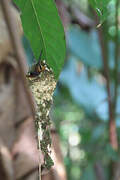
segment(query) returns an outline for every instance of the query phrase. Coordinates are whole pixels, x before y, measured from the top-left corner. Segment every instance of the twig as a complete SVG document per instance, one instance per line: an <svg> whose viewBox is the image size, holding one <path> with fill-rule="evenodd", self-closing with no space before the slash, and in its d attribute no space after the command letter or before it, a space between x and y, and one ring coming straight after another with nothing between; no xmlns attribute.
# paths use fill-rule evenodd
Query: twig
<svg viewBox="0 0 120 180"><path fill-rule="evenodd" d="M74 24L78 24L82 29L87 31L88 29L88 32L91 28L95 27L95 25L94 21L93 21L83 13L79 11L81 10L77 9L79 8L69 5L68 9L67 7L69 13L71 14L72 18L72 23Z"/></svg>
<svg viewBox="0 0 120 180"><path fill-rule="evenodd" d="M116 6L115 21L116 30L115 45L115 83L114 98L114 107L113 105L114 111L114 118L116 115L116 110L117 100L118 92L117 94L118 84L118 70L119 72L118 67L119 52L119 41L118 26L118 14L119 0L117 0L116 2Z"/></svg>
<svg viewBox="0 0 120 180"><path fill-rule="evenodd" d="M109 140L111 145L114 150L118 150L118 142L116 129L116 125L115 121L113 105L112 98L110 90L110 77L109 73L108 56L108 45L106 41L106 39L104 39L104 35L102 27L101 26L98 30L99 37L101 48L103 63L105 76L106 78L106 86L108 98L108 102L109 114ZM115 171L115 165L116 163L112 161L111 160L110 165L111 168L110 175L109 179L113 180L111 179L114 177ZM98 22L97 23L98 25Z"/></svg>
<svg viewBox="0 0 120 180"><path fill-rule="evenodd" d="M41 124L42 123L38 122L38 145L39 159L39 180L41 180L41 174L42 176L41 171L41 147L42 133Z"/></svg>
<svg viewBox="0 0 120 180"><path fill-rule="evenodd" d="M105 48L107 48L103 39L103 33L101 28L98 30L101 47L103 60L104 67L104 71L106 79L106 85L108 97L109 114L109 133L110 143L114 150L115 148L115 151L118 147L118 144L116 130L116 126L114 116L113 108L112 103L112 99L110 89L110 79L109 72L108 61L108 57L107 52L108 54L108 49Z"/></svg>
<svg viewBox="0 0 120 180"><path fill-rule="evenodd" d="M99 27L101 28L98 28L99 41L100 41L101 50L103 63L105 76L106 80L106 86L108 98L108 102L109 114L109 135L110 143L113 149L116 150L118 149L118 142L117 137L116 126L114 116L113 106L111 93L110 88L110 76L109 72L108 55L108 43L106 39L104 38L103 34L105 34L105 32L103 32L103 26ZM99 23L97 15L96 16L97 25Z"/></svg>
<svg viewBox="0 0 120 180"><path fill-rule="evenodd" d="M11 41L11 43L12 45L16 56L17 62L19 66L20 73L23 84L24 89L27 97L29 106L30 106L33 117L34 117L35 112L33 102L32 97L27 86L25 74L25 70L24 63L26 60L23 49L21 43L20 38L16 30L15 21L14 17L11 11L10 4L8 0L0 0L1 4L1 5L3 12L5 18L9 33Z"/></svg>

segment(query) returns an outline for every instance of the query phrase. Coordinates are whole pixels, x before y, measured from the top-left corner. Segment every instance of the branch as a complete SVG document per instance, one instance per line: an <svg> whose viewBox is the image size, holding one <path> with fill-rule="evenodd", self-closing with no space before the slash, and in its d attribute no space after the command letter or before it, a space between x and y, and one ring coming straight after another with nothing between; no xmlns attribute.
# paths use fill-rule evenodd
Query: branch
<svg viewBox="0 0 120 180"><path fill-rule="evenodd" d="M107 32L103 32L103 28L101 26L98 30L99 39L101 47L102 56L103 62L104 70L106 81L106 85L108 100L109 117L109 140L111 145L113 149L117 151L118 149L118 141L117 137L116 124L114 114L114 110L113 105L114 105L112 101L112 98L110 90L110 79L111 81L109 72L110 70L109 71L108 56L108 43L104 36L104 34ZM116 163L112 161L111 160L110 165L111 169L109 179L111 179L112 180L114 176L115 172L115 167ZM98 22L98 18L97 20L97 24L99 24Z"/></svg>
<svg viewBox="0 0 120 180"><path fill-rule="evenodd" d="M68 5L65 4L63 0L55 0L56 4L58 8L59 13L61 17L63 23L65 27L69 26L67 25L71 23L73 24L77 24L84 30L88 31L92 28L96 26L95 25L94 21L82 12L78 9L80 8L76 8L78 7L74 5L74 7L72 3L68 3Z"/></svg>
<svg viewBox="0 0 120 180"><path fill-rule="evenodd" d="M69 4L68 10L69 12L72 16L72 22L73 24L77 24L84 30L89 30L94 27L95 27L95 25L94 21L91 20L93 19L91 19L81 12L78 8L74 7L71 7Z"/></svg>
<svg viewBox="0 0 120 180"><path fill-rule="evenodd" d="M28 105L30 106L33 117L34 117L35 112L34 109L32 95L31 97L30 92L27 86L25 72L24 62L26 62L26 60L23 49L22 47L20 38L18 32L16 31L15 20L13 15L11 11L10 4L8 0L0 0L1 5L3 12L3 14L5 18L8 29L9 34L11 41L11 43L13 47L16 57L18 65L19 65L19 69L21 77L23 84L24 89L28 100Z"/></svg>
<svg viewBox="0 0 120 180"><path fill-rule="evenodd" d="M103 62L104 70L106 81L106 86L108 98L109 115L109 135L110 143L113 149L116 150L118 149L118 142L117 137L116 126L114 116L113 106L112 102L112 98L110 90L110 76L109 71L108 56L108 43L106 39L104 37L105 32L103 32L103 26L98 29L98 31L99 39L101 47L102 58ZM98 23L98 16L97 18L97 25Z"/></svg>
<svg viewBox="0 0 120 180"><path fill-rule="evenodd" d="M114 118L116 115L116 109L117 101L118 91L117 93L118 87L118 73L119 69L118 71L119 61L118 63L119 55L119 40L118 25L119 25L118 20L118 14L119 0L117 0L116 3L116 7L115 22L116 29L115 44L115 83L114 98L114 107L113 105L114 109Z"/></svg>

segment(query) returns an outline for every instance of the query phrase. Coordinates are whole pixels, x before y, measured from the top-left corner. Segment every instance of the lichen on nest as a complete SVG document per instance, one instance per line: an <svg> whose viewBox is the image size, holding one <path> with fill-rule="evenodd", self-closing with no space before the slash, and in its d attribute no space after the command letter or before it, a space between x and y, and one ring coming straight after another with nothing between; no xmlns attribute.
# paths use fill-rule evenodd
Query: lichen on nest
<svg viewBox="0 0 120 180"><path fill-rule="evenodd" d="M56 83L53 72L51 71L44 71L40 73L40 75L34 78L28 78L28 82L34 96L36 103L36 119L35 117L36 129L37 133L40 138L38 136L38 148L41 148L41 150L44 156L44 162L43 167L50 169L53 164L54 164L50 156L50 148L51 144L50 131L50 127L51 123L49 115L50 110L53 100L52 100L54 89L55 91Z"/></svg>

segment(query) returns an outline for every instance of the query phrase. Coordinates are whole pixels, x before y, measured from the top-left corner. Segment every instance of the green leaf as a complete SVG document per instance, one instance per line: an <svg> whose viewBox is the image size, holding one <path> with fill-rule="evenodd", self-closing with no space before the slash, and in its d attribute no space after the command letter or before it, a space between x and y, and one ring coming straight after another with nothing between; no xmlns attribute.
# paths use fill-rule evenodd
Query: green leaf
<svg viewBox="0 0 120 180"><path fill-rule="evenodd" d="M58 78L59 75L62 67L64 63L64 60L66 51L65 38L64 31L57 9L53 0L15 0L13 1L17 4L21 11L21 18L23 26L24 32L26 36L30 42L32 48L36 59L38 60L40 53L41 49L43 52L42 59L45 59L48 65L52 68L56 78Z"/></svg>
<svg viewBox="0 0 120 180"><path fill-rule="evenodd" d="M103 23L105 21L109 14L109 6L112 0L89 0L90 3L95 10L98 15L100 18L100 23Z"/></svg>

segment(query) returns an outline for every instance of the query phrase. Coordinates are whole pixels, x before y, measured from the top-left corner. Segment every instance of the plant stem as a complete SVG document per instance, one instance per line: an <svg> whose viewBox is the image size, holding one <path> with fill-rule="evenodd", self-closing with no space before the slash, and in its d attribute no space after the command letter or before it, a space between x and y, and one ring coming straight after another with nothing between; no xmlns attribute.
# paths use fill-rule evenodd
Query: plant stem
<svg viewBox="0 0 120 180"><path fill-rule="evenodd" d="M107 32L106 33L102 30L106 28L107 27L100 27L98 30L99 37L101 48L103 62L104 70L106 81L106 85L108 100L109 117L109 141L113 149L116 150L118 149L118 142L116 129L116 125L114 115L112 99L110 88L110 79L111 81L109 71L108 56L109 51L108 50L108 43L104 36ZM114 176L115 171L113 170L115 170L114 166L115 168L115 164L112 160L110 163L110 165L111 169L109 179L111 179L112 180Z"/></svg>
<svg viewBox="0 0 120 180"><path fill-rule="evenodd" d="M102 35L107 33L105 32L104 34L103 29L101 26L98 30L99 37L101 48L103 62L104 70L106 81L106 86L108 98L109 115L109 135L110 143L113 149L117 150L118 146L117 136L116 131L116 126L114 116L113 107L111 94L110 89L110 77L109 72L108 57L108 43L104 36ZM106 28L105 26L104 30Z"/></svg>
<svg viewBox="0 0 120 180"><path fill-rule="evenodd" d="M102 26L98 30L99 39L100 43L102 56L103 62L104 70L106 81L106 85L108 100L109 117L109 141L111 145L114 150L118 150L118 143L116 127L115 118L114 108L116 105L117 95L116 95L115 96L116 100L113 102L112 103L112 98L110 88L110 80L111 82L110 73L108 59L109 58L108 41L105 37L106 33L107 35L108 30L107 28ZM111 179L112 180L114 176L115 172L115 169L116 163L112 161L110 163L111 170L110 172L109 179ZM98 17L96 17L96 21L98 25L99 24ZM116 55L115 58L117 61L118 64L118 55ZM116 52L118 52L118 45L116 45ZM118 78L116 82L116 86L117 84L116 89L117 89L118 83ZM117 94L117 90L116 91L115 89L116 94ZM106 29L105 33L103 30L105 30ZM117 70L118 72L118 69Z"/></svg>
<svg viewBox="0 0 120 180"><path fill-rule="evenodd" d="M37 129L38 133L38 144L39 158L39 180L41 180L41 174L42 176L41 171L41 142L40 142L42 138L42 133L41 124L42 123L38 122L38 131Z"/></svg>
<svg viewBox="0 0 120 180"><path fill-rule="evenodd" d="M118 27L119 23L118 25L118 14L119 0L116 0L116 6L115 21L116 30L115 43L115 85L114 89L115 87L114 92L114 102L113 106L114 110L114 119L116 115L117 98L118 94L118 92L117 94L118 84L118 74L119 68L118 70L119 65L118 61L119 57L119 40Z"/></svg>

